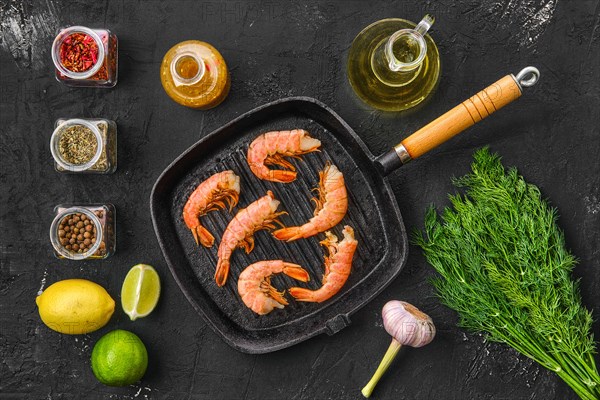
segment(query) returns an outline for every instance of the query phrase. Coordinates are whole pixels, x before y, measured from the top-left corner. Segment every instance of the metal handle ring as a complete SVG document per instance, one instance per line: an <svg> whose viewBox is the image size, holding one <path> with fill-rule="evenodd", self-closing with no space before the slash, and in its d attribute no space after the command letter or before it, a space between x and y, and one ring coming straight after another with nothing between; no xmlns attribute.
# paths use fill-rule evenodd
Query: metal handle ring
<svg viewBox="0 0 600 400"><path fill-rule="evenodd" d="M538 81L540 77L540 73L538 69L532 66L528 66L520 71L516 76L516 81L523 87L530 87L535 85Z"/></svg>

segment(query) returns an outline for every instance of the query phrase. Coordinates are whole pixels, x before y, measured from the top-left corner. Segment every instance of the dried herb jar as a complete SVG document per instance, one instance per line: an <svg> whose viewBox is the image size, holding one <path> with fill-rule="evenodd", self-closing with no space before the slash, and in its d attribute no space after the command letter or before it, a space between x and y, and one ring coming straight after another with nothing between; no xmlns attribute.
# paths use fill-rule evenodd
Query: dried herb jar
<svg viewBox="0 0 600 400"><path fill-rule="evenodd" d="M58 81L70 86L89 87L103 87L107 88L116 86L118 75L118 37L106 29L92 29L81 26L72 26L60 30L53 43L52 50L52 59L55 66L55 76Z"/></svg>
<svg viewBox="0 0 600 400"><path fill-rule="evenodd" d="M117 126L114 121L106 119L89 119L80 118L76 119L58 119L55 123L55 128L50 141L50 149L55 162L55 168L58 172L73 173L87 173L106 174L113 173L117 167ZM78 127L82 127L87 131L91 131L96 141L96 151L91 159L75 160L66 156L64 149L65 145L64 141L71 139L65 136Z"/></svg>
<svg viewBox="0 0 600 400"><path fill-rule="evenodd" d="M95 259L104 259L115 253L116 243L116 211L113 204L97 204L81 205L63 204L55 207L55 216L50 228L50 239L56 257L74 260Z"/></svg>

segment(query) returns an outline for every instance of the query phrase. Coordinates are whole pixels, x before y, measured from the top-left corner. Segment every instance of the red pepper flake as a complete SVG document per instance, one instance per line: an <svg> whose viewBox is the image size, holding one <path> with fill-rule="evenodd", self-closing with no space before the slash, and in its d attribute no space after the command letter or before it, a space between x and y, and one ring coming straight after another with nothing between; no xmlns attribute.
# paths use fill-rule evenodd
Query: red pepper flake
<svg viewBox="0 0 600 400"><path fill-rule="evenodd" d="M61 64L68 70L74 72L84 72L92 68L97 61L99 49L97 44L91 36L81 33L73 33L66 38L61 44L59 52Z"/></svg>

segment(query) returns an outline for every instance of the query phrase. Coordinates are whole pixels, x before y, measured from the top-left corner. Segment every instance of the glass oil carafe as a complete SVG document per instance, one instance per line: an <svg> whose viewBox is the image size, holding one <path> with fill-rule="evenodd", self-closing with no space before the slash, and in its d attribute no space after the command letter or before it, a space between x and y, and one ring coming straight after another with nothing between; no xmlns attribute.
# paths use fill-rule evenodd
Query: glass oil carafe
<svg viewBox="0 0 600 400"><path fill-rule="evenodd" d="M187 107L198 109L207 109L215 107L225 99L229 91L230 85L230 78L227 66L224 59L217 49L207 43L196 40L188 40L175 45L165 54L161 66L161 82L167 94L176 102Z"/></svg>
<svg viewBox="0 0 600 400"><path fill-rule="evenodd" d="M351 86L360 99L374 108L386 111L403 111L415 106L427 99L436 89L440 74L440 64L438 48L427 32L435 20L427 14L418 25L403 19L386 19L375 22L361 31L354 40L349 52L348 65L348 75Z"/></svg>

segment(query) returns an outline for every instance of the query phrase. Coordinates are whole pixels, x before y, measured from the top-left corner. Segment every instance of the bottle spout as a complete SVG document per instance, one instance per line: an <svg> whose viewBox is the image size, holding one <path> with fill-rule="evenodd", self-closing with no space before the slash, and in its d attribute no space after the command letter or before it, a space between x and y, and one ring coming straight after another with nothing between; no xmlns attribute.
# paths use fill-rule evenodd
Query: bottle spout
<svg viewBox="0 0 600 400"><path fill-rule="evenodd" d="M414 30L423 36L425 36L425 35L431 27L435 21L434 17L428 14L423 17L423 18L415 28Z"/></svg>
<svg viewBox="0 0 600 400"><path fill-rule="evenodd" d="M175 57L172 61L170 66L170 70L175 86L188 85L192 85L198 83L204 75L206 70L205 61L195 53L191 52L184 52Z"/></svg>
<svg viewBox="0 0 600 400"><path fill-rule="evenodd" d="M396 32L389 37L385 46L385 52L390 70L397 72L407 72L412 71L419 67L425 58L427 51L427 45L424 37L434 22L436 20L428 13L419 23L414 29L403 29Z"/></svg>

